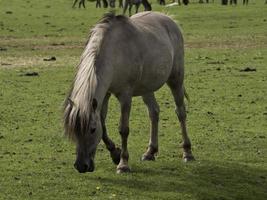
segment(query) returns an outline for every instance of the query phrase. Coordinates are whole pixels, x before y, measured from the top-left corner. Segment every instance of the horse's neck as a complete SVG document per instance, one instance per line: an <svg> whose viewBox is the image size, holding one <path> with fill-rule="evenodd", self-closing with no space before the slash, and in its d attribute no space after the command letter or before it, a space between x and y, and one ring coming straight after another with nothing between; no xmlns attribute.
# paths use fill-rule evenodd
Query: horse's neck
<svg viewBox="0 0 267 200"><path fill-rule="evenodd" d="M102 108L102 104L105 97L106 96L109 89L110 85L112 81L111 79L112 79L111 73L110 71L111 67L106 65L105 63L99 62L95 62L97 63L95 66L96 70L97 84L95 90L94 97L98 102L98 108ZM97 59L99 59L103 60L102 55L99 55Z"/></svg>
<svg viewBox="0 0 267 200"><path fill-rule="evenodd" d="M107 93L108 89L109 88L105 88L107 87L99 81L97 85L96 90L94 96L95 100L96 99L98 103L98 110L99 108L100 112L102 107L103 101Z"/></svg>

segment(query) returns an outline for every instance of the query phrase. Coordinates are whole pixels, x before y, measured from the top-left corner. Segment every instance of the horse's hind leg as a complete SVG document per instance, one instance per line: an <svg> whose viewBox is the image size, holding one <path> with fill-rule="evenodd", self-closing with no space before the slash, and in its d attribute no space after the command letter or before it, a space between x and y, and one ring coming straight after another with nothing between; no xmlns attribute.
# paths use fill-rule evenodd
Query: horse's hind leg
<svg viewBox="0 0 267 200"><path fill-rule="evenodd" d="M176 113L180 122L180 127L181 125L183 144L182 143L183 151L183 158L185 162L192 160L194 160L193 153L192 155L191 148L191 143L189 137L187 133L186 124L186 111L184 102L184 98L185 92L183 84L178 78L178 76L176 77L172 77L169 79L167 83L170 88L174 98L176 106Z"/></svg>
<svg viewBox="0 0 267 200"><path fill-rule="evenodd" d="M146 105L148 109L149 115L151 121L150 136L149 145L147 151L143 154L142 159L143 160L155 160L155 156L154 156L158 151L158 130L159 112L160 112L158 104L156 101L154 94L155 93L151 93L143 96L143 100Z"/></svg>
<svg viewBox="0 0 267 200"><path fill-rule="evenodd" d="M103 133L102 138L106 146L110 153L112 159L114 163L115 164L119 164L120 160L120 158L121 150L118 148L116 148L114 143L108 136L106 127L105 122L106 117L108 108L108 101L111 95L108 93L105 98L103 102L101 113L101 121Z"/></svg>

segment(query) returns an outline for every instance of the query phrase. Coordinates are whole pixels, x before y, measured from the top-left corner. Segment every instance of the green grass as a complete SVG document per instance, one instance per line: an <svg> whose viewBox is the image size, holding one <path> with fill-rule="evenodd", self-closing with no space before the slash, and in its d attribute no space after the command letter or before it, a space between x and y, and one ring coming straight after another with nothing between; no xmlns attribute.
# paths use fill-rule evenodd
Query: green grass
<svg viewBox="0 0 267 200"><path fill-rule="evenodd" d="M186 86L191 100L188 104L188 127L193 146L193 152L197 161L185 164L181 161L182 149L178 146L181 141L180 132L171 95L167 87L163 87L156 95L161 108L159 141L160 149L156 162L140 162L140 157L146 148L149 135L149 122L145 107L139 97L134 99L131 117L129 144L131 174L117 175L116 170L103 143L100 143L96 157L96 169L94 173L80 174L73 168L75 157L75 146L64 137L61 119L62 113L62 104L74 75L75 69L87 37L88 31L108 9L95 9L95 4L87 2L87 9L71 9L72 0L48 0L44 1L24 0L0 0L0 48L7 51L0 51L0 199L147 199L230 200L256 199L263 200L267 199L267 45L267 8L262 1L254 0L247 6L241 6L241 0L237 6L221 6L217 1L208 5L194 3L187 6L167 8L160 7L153 1L153 9L173 15L182 27L185 39L186 51ZM109 133L116 143L121 144L117 129L119 117L119 107L116 100L112 97L107 121ZM239 72L246 67L255 68L257 72ZM58 59L53 62L46 62L42 59L54 56ZM23 74L35 71L40 76L30 77Z"/></svg>

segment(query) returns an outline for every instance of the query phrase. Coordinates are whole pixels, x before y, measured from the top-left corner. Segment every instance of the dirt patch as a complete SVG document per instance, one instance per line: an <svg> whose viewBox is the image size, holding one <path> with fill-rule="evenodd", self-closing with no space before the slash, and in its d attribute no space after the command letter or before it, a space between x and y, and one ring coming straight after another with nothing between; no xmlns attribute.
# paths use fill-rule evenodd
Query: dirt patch
<svg viewBox="0 0 267 200"><path fill-rule="evenodd" d="M56 67L66 65L66 61L68 64L68 65L75 66L77 63L79 58L75 56L71 56L61 57L57 58L56 62L48 62L43 60L44 58L44 56L26 57L20 56L22 57L16 57L16 58L9 56L11 57L2 57L1 60L0 64L0 68L10 69L15 68L19 68L38 67Z"/></svg>
<svg viewBox="0 0 267 200"><path fill-rule="evenodd" d="M189 42L185 42L185 48L196 48L215 49L240 49L257 48L261 47L263 48L267 48L267 44L263 43L265 42L255 41L256 42L250 41L245 42L235 41L208 41L210 42L204 41L187 41Z"/></svg>

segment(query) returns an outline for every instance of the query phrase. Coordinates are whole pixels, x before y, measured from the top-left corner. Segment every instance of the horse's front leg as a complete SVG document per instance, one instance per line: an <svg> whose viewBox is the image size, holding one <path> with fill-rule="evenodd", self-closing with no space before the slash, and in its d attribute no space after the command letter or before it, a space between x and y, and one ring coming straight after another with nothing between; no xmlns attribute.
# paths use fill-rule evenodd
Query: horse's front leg
<svg viewBox="0 0 267 200"><path fill-rule="evenodd" d="M101 121L103 133L102 137L103 141L105 144L110 153L112 159L114 163L115 164L119 164L120 160L120 158L121 150L118 148L116 148L114 143L108 136L106 127L105 122L106 117L108 109L108 102L111 95L109 92L105 97L102 105L101 114Z"/></svg>
<svg viewBox="0 0 267 200"><path fill-rule="evenodd" d="M121 108L121 116L120 121L119 130L121 137L121 148L122 148L120 157L120 161L117 167L117 173L131 172L130 171L130 169L128 165L129 153L128 155L127 143L129 132L129 119L131 107L132 96L128 94L124 94L119 96L118 97Z"/></svg>

